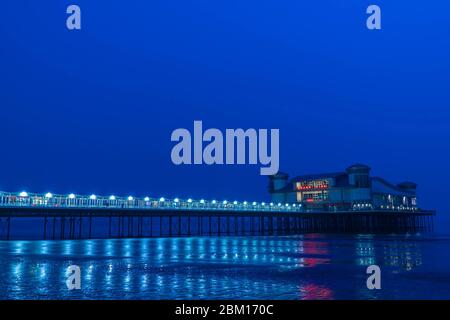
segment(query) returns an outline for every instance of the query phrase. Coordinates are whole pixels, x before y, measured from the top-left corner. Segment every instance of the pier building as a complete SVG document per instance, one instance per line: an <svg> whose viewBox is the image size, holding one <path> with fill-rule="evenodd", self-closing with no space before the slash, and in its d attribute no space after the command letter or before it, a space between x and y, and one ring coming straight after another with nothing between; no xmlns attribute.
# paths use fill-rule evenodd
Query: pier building
<svg viewBox="0 0 450 320"><path fill-rule="evenodd" d="M379 177L370 176L371 167L363 164L355 164L340 172L301 175L290 179L287 173L279 173L270 177L269 190L271 197L271 201L276 203L280 202L300 205L306 210L323 210L327 211L380 209L403 210L413 211L418 209L416 193L417 184L408 181L395 184Z"/></svg>

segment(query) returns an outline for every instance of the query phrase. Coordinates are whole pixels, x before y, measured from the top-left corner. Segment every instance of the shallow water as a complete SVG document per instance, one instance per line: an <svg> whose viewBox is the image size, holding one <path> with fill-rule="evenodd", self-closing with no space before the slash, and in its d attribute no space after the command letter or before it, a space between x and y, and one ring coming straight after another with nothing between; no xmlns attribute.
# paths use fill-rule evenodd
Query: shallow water
<svg viewBox="0 0 450 320"><path fill-rule="evenodd" d="M330 235L311 234L301 236L245 237L207 237L94 240L40 241L0 241L0 299L6 299L450 299L450 237L429 235L385 236L361 235ZM373 264L380 265L382 290L368 290L366 284L366 267ZM70 291L66 288L67 267L73 264L80 266L82 289Z"/></svg>

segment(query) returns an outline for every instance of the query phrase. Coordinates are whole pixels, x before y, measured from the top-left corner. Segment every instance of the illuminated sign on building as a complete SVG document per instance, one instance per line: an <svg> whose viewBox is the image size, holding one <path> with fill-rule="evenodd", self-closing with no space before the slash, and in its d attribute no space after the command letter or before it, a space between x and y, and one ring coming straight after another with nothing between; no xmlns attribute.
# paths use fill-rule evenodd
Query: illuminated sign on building
<svg viewBox="0 0 450 320"><path fill-rule="evenodd" d="M329 187L329 180L325 179L320 179L322 180L313 180L297 182L296 184L297 190L301 190L301 191L305 190L322 189L328 189Z"/></svg>

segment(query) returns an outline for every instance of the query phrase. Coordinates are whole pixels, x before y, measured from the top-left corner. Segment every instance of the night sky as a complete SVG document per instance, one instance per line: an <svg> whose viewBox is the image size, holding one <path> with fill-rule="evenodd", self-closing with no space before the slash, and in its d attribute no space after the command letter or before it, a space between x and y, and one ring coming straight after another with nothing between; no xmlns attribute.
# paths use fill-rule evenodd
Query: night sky
<svg viewBox="0 0 450 320"><path fill-rule="evenodd" d="M178 128L192 129L194 120L202 120L205 128L280 128L281 169L293 175L342 170L350 164L361 162L371 165L373 174L395 182L409 180L417 182L421 207L438 209L440 231L450 230L449 170L450 156L450 3L445 0L426 1L336 0L306 1L258 1L76 0L6 1L0 4L0 140L0 190L134 196L211 198L233 200L268 200L267 177L259 176L259 166L174 166L171 161L171 132ZM80 5L82 12L82 31L69 31L66 27L66 7L71 4ZM366 8L371 4L380 5L382 12L382 30L372 32L366 28Z"/></svg>

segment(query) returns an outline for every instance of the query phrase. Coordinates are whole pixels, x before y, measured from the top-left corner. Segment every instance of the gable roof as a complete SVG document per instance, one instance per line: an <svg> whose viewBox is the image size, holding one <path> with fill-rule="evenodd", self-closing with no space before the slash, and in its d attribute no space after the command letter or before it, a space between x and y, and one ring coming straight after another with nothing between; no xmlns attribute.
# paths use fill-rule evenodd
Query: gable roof
<svg viewBox="0 0 450 320"><path fill-rule="evenodd" d="M415 193L414 191L405 189L400 187L399 186L389 182L386 180L380 177L372 177L371 179L372 181L376 181L389 188L398 192L403 193L414 195Z"/></svg>

